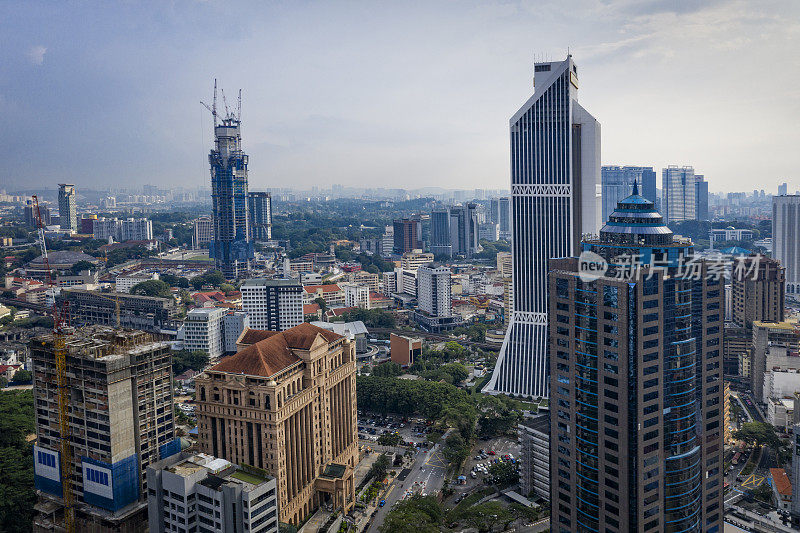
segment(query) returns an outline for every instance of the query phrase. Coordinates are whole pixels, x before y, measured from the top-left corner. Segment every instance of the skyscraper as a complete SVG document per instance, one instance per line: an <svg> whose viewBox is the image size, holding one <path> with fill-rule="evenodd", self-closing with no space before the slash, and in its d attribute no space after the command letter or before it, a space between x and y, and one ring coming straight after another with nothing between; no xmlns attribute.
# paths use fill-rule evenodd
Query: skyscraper
<svg viewBox="0 0 800 533"><path fill-rule="evenodd" d="M74 184L59 184L59 220L61 229L73 232L77 232L78 226L76 202L76 190Z"/></svg>
<svg viewBox="0 0 800 533"><path fill-rule="evenodd" d="M510 239L511 235L510 224L511 226L510 209L510 198L507 197L493 198L490 203L490 216L491 220L499 225L500 239Z"/></svg>
<svg viewBox="0 0 800 533"><path fill-rule="evenodd" d="M450 207L450 238L453 256L462 256L466 258L471 258L477 250L478 246L478 236L479 230L477 218L476 204L472 203Z"/></svg>
<svg viewBox="0 0 800 533"><path fill-rule="evenodd" d="M249 192L247 196L248 202L249 226L252 240L270 240L272 237L272 209L271 194L268 192Z"/></svg>
<svg viewBox="0 0 800 533"><path fill-rule="evenodd" d="M681 167L672 165L662 170L662 211L666 223L679 222L697 219L697 205L696 196L697 192L696 179L693 167L689 166Z"/></svg>
<svg viewBox="0 0 800 533"><path fill-rule="evenodd" d="M514 312L494 372L484 391L538 397L548 396L547 301L547 272L549 258L570 256L577 252L582 233L596 233L600 225L600 123L577 102L578 82L577 67L569 55L563 62L536 63L534 70L535 92L510 120L513 286Z"/></svg>
<svg viewBox="0 0 800 533"><path fill-rule="evenodd" d="M216 82L215 84L214 107L212 112L214 117L215 148L209 154L211 173L212 202L214 225L214 238L210 247L210 255L215 261L216 268L222 271L227 279L235 279L246 275L250 267L250 260L253 256L253 247L248 226L249 222L247 197L248 193L248 157L243 151L241 145L240 114L229 113L218 123L218 115L216 109Z"/></svg>
<svg viewBox="0 0 800 533"><path fill-rule="evenodd" d="M696 206L695 210L696 214L696 219L702 221L706 221L710 220L709 211L709 199L708 182L705 180L703 175L695 175L695 200Z"/></svg>
<svg viewBox="0 0 800 533"><path fill-rule="evenodd" d="M787 183L783 183L778 186L778 196L782 196L787 195L788 191L788 185Z"/></svg>
<svg viewBox="0 0 800 533"><path fill-rule="evenodd" d="M602 166L601 172L602 190L602 220L606 220L615 209L619 201L629 196L633 183L637 183L642 196L655 203L656 199L656 173L652 167L632 166Z"/></svg>
<svg viewBox="0 0 800 533"><path fill-rule="evenodd" d="M450 215L448 209L444 208L438 208L431 211L431 230L430 251L437 256L443 256L450 257L452 254L452 250L450 224Z"/></svg>
<svg viewBox="0 0 800 533"><path fill-rule="evenodd" d="M421 233L421 221L417 218L410 218L406 219L398 219L393 221L393 253L401 255L407 252L422 248L422 243L420 239Z"/></svg>
<svg viewBox="0 0 800 533"><path fill-rule="evenodd" d="M567 533L578 531L705 532L721 531L723 508L723 388L721 360L724 279L713 275L704 261L695 261L696 269L684 269L693 259L693 243L676 239L650 201L636 194L620 202L599 236L586 239L582 247L609 268L605 271L584 269L587 256L553 259L549 278L551 374L551 447L550 472L552 531ZM640 265L625 260L637 256Z"/></svg>
<svg viewBox="0 0 800 533"><path fill-rule="evenodd" d="M785 291L785 270L778 261L769 257L745 257L740 265L744 268L740 276L736 272L731 278L732 320L738 327L751 328L754 321L767 322L780 322L784 321Z"/></svg>
<svg viewBox="0 0 800 533"><path fill-rule="evenodd" d="M773 257L778 260L785 269L786 285L786 297L793 300L800 299L800 243L797 238L800 233L800 195L786 195L773 197L772 235L773 239Z"/></svg>

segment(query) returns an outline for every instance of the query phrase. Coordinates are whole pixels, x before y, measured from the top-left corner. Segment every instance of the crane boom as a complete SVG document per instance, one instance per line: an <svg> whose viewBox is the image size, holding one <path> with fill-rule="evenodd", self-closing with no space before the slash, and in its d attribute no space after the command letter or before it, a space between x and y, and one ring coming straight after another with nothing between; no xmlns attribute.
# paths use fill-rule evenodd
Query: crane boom
<svg viewBox="0 0 800 533"><path fill-rule="evenodd" d="M58 394L57 402L58 406L60 441L61 448L60 459L62 486L62 497L64 505L64 527L67 533L75 533L74 497L72 486L73 456L70 438L69 413L69 387L66 374L66 341L68 313L65 302L63 309L59 309L55 297L54 285L50 268L45 239L44 226L37 196L33 195L33 199L40 244L43 260L46 270L46 281L51 293L52 300L53 334L54 353L56 366L56 378Z"/></svg>

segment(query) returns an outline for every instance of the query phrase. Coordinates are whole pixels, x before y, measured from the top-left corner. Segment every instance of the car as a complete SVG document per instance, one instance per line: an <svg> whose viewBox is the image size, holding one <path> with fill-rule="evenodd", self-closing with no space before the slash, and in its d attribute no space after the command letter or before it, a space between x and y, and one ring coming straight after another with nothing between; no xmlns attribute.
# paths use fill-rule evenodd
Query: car
<svg viewBox="0 0 800 533"><path fill-rule="evenodd" d="M487 453L493 456L497 454L492 450L489 450Z"/></svg>
<svg viewBox="0 0 800 533"><path fill-rule="evenodd" d="M386 503L386 500L385 499L381 499L379 505L379 507L383 507Z"/></svg>

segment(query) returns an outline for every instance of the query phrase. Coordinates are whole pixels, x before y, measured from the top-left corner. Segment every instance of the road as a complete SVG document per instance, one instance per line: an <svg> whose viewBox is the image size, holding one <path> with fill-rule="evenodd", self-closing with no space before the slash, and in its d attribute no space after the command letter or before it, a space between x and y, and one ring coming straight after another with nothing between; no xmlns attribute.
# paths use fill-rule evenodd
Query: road
<svg viewBox="0 0 800 533"><path fill-rule="evenodd" d="M499 351L502 345L483 342L475 342L467 340L456 339L449 335L435 334L417 330L410 332L407 330L387 328L369 328L370 335L380 333L387 334L394 333L398 335L421 337L431 340L444 342L448 341L455 340L460 344L466 346L474 346L489 351Z"/></svg>
<svg viewBox="0 0 800 533"><path fill-rule="evenodd" d="M403 470L392 483L384 497L386 503L383 507L378 509L374 515L367 531L371 533L376 533L392 506L404 497L406 490L417 490L430 494L441 489L447 469L447 462L441 455L444 441L452 430L448 430L442 437L437 444L427 451L417 452L417 456L408 471Z"/></svg>

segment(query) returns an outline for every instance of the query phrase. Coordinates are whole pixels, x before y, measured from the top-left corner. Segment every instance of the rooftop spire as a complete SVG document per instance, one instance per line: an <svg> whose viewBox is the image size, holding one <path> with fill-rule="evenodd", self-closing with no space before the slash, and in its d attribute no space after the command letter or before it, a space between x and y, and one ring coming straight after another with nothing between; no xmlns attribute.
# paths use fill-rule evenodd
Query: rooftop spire
<svg viewBox="0 0 800 533"><path fill-rule="evenodd" d="M632 194L635 195L639 195L638 186L638 182L634 179L633 187L633 191Z"/></svg>

